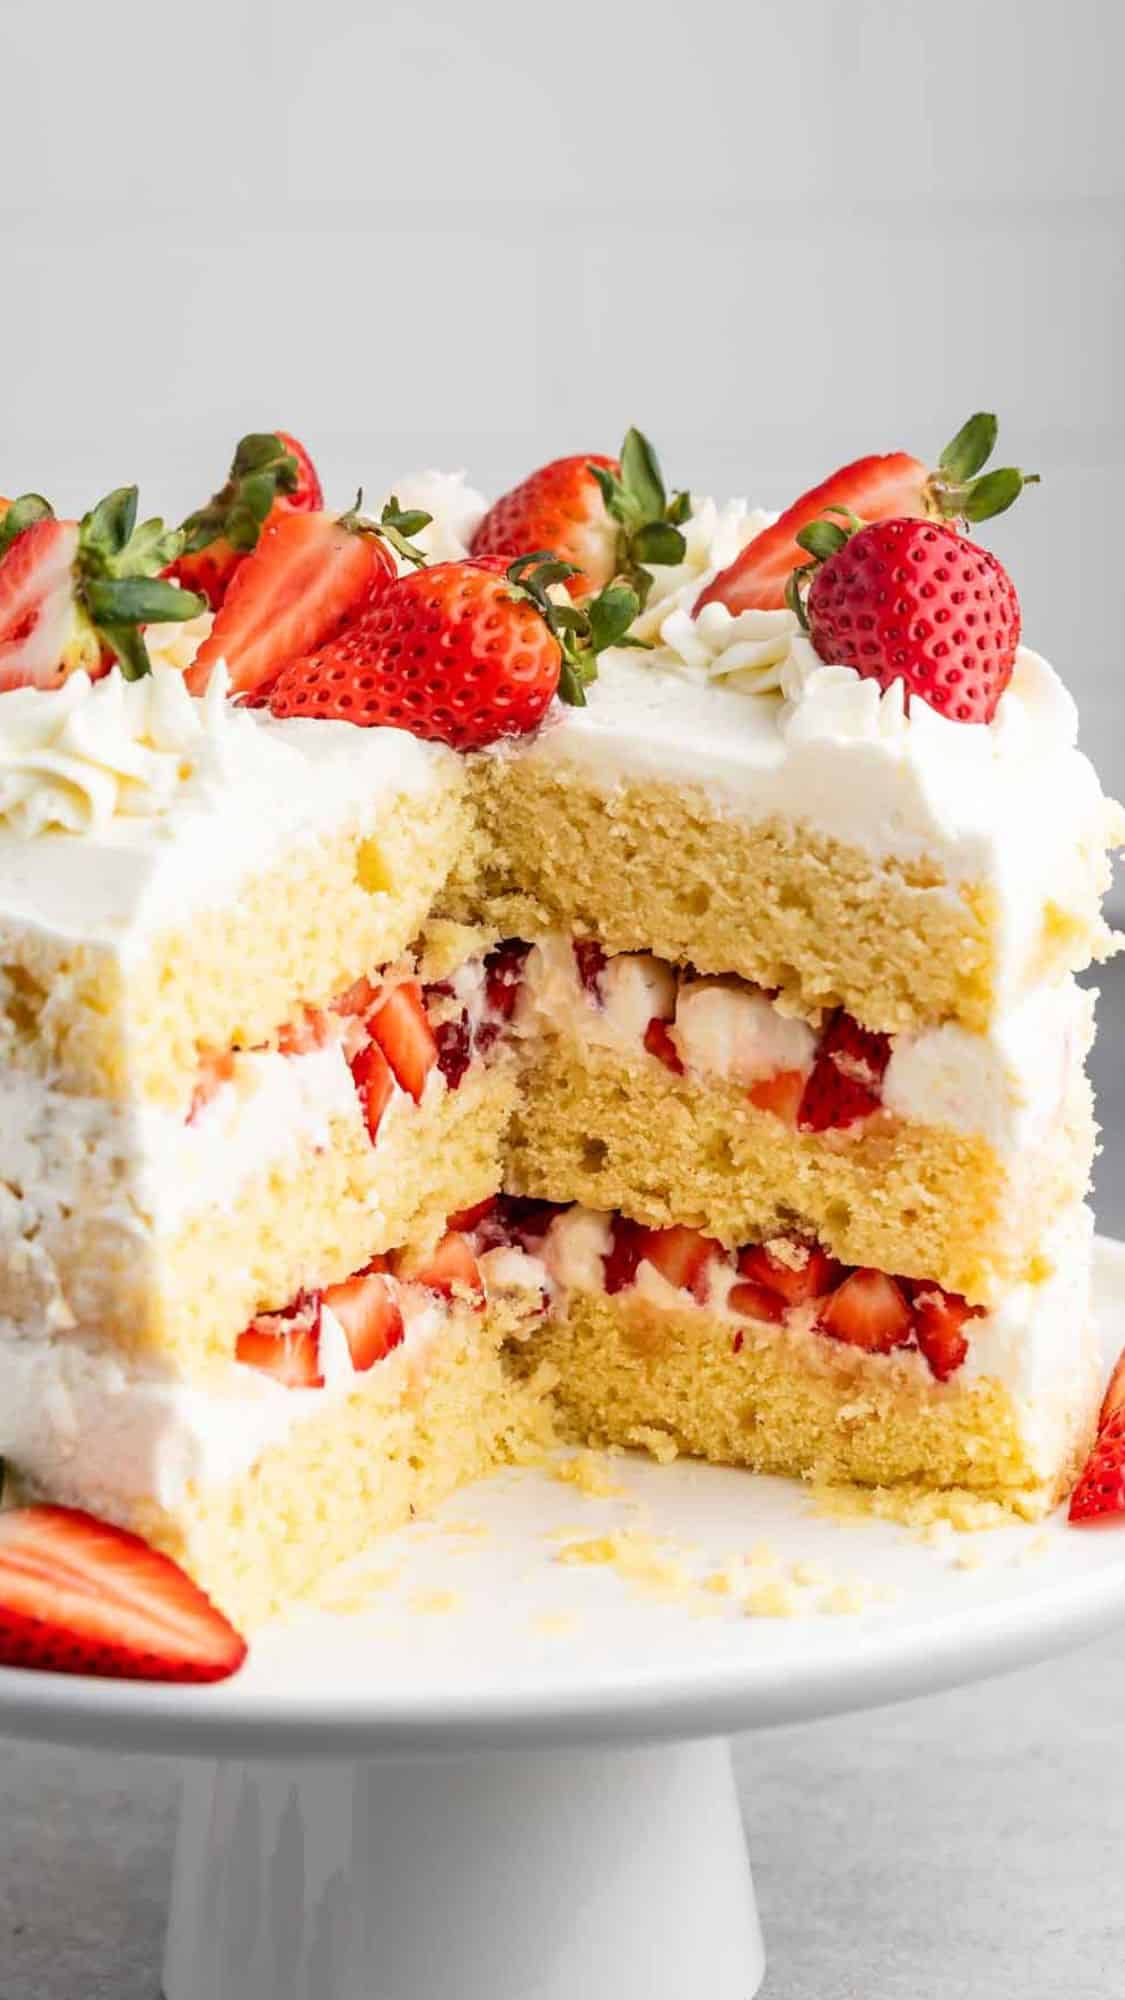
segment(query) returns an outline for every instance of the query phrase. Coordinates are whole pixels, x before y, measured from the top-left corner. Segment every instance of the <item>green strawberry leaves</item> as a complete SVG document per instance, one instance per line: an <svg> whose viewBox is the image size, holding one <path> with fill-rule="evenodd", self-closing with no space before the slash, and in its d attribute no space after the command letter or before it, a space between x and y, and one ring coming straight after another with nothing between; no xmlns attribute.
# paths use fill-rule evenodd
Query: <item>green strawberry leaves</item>
<svg viewBox="0 0 1125 2000"><path fill-rule="evenodd" d="M75 596L105 643L111 648L126 679L138 679L152 670L141 627L149 623L187 620L205 609L205 599L170 582L161 575L183 552L183 530L168 530L157 517L137 525L138 489L134 486L115 489L81 519L75 571Z"/></svg>
<svg viewBox="0 0 1125 2000"><path fill-rule="evenodd" d="M1038 483L1039 477L1011 467L995 469L979 477L997 445L998 421L993 413L979 412L970 417L940 455L937 471L929 483L928 494L935 512L942 518L961 518L973 523L993 517L1009 509L1027 484Z"/></svg>
<svg viewBox="0 0 1125 2000"><path fill-rule="evenodd" d="M628 638L628 630L641 609L637 593L629 584L613 582L581 608L567 601L556 603L549 595L550 589L579 573L576 566L554 556L551 551L539 550L520 557L509 566L505 575L514 595L532 603L558 643L562 655L557 694L568 705L585 706L585 689L596 679L598 655L609 646L631 646L648 650L646 643Z"/></svg>
<svg viewBox="0 0 1125 2000"><path fill-rule="evenodd" d="M53 517L54 511L50 503L41 495L29 492L12 501L0 520L0 560L24 530L39 520Z"/></svg>
<svg viewBox="0 0 1125 2000"><path fill-rule="evenodd" d="M298 461L275 433L245 435L237 445L226 483L205 506L187 517L182 527L184 553L195 553L224 538L238 553L247 553L256 546L263 526L279 493L295 492L299 475Z"/></svg>
<svg viewBox="0 0 1125 2000"><path fill-rule="evenodd" d="M634 427L628 431L621 448L619 474L608 467L592 465L588 468L598 484L608 514L620 525L618 574L636 593L639 611L646 601L653 580L645 564L673 565L683 561L687 549L679 527L690 511L690 496L684 492L668 497L657 456L649 440Z"/></svg>

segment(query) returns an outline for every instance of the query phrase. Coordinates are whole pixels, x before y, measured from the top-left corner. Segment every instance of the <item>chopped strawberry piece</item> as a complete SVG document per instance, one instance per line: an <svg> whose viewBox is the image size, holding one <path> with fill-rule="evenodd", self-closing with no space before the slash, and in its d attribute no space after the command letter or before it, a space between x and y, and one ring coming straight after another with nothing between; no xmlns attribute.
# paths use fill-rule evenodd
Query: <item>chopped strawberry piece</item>
<svg viewBox="0 0 1125 2000"><path fill-rule="evenodd" d="M653 1232L621 1215L615 1215L612 1221L610 1247L603 1260L605 1292L613 1296L634 1284L638 1265L643 1254L644 1239Z"/></svg>
<svg viewBox="0 0 1125 2000"><path fill-rule="evenodd" d="M799 1070L784 1070L756 1081L748 1087L747 1097L757 1107L770 1113L791 1125L796 1123L806 1083L805 1074Z"/></svg>
<svg viewBox="0 0 1125 2000"><path fill-rule="evenodd" d="M479 1202L450 1216L446 1225L451 1232L467 1234L472 1232L494 1209L499 1198L493 1194Z"/></svg>
<svg viewBox="0 0 1125 2000"><path fill-rule="evenodd" d="M862 1028L842 1007L832 1014L822 1034L812 1071L804 1088L798 1116L799 1129L814 1132L845 1128L872 1114L880 1107L882 1081L890 1056L890 1036Z"/></svg>
<svg viewBox="0 0 1125 2000"><path fill-rule="evenodd" d="M195 1123L222 1087L234 1075L235 1057L231 1049L220 1053L203 1055L200 1061L196 1082L187 1117L187 1123Z"/></svg>
<svg viewBox="0 0 1125 2000"><path fill-rule="evenodd" d="M367 977L361 977L332 1001L332 1011L338 1015L349 1016L365 1016L377 1000L377 989Z"/></svg>
<svg viewBox="0 0 1125 2000"><path fill-rule="evenodd" d="M426 1014L421 987L416 981L407 981L393 988L367 1020L369 1031L384 1053L399 1084L416 1102L420 1101L428 1074L438 1061L438 1046Z"/></svg>
<svg viewBox="0 0 1125 2000"><path fill-rule="evenodd" d="M314 1007L305 1007L295 1018L280 1029L278 1036L278 1049L281 1054L288 1056L307 1054L325 1048L331 1039L331 1026L329 1016L321 1009Z"/></svg>
<svg viewBox="0 0 1125 2000"><path fill-rule="evenodd" d="M135 1535L74 1508L38 1505L12 1508L0 1513L0 1665L67 1673L170 1682L216 1682L236 1672L247 1655L245 1641L177 1564Z"/></svg>
<svg viewBox="0 0 1125 2000"><path fill-rule="evenodd" d="M253 552L237 567L211 632L185 677L191 693L204 693L216 662L225 659L234 692L250 693L273 681L286 665L324 645L368 609L396 574L393 558L381 539L323 511L282 513L268 521Z"/></svg>
<svg viewBox="0 0 1125 2000"><path fill-rule="evenodd" d="M901 1288L891 1276L865 1266L853 1272L828 1298L820 1309L818 1323L820 1330L830 1337L870 1352L886 1353L906 1343L912 1332L911 1308Z"/></svg>
<svg viewBox="0 0 1125 2000"><path fill-rule="evenodd" d="M405 1323L390 1279L375 1272L365 1272L324 1290L323 1303L343 1328L355 1372L365 1372L402 1342Z"/></svg>
<svg viewBox="0 0 1125 2000"><path fill-rule="evenodd" d="M1125 1349L1116 1362L1108 1383L1099 1414L1099 1428L1104 1428L1119 1409L1125 1408Z"/></svg>
<svg viewBox="0 0 1125 2000"><path fill-rule="evenodd" d="M824 1296L840 1284L845 1275L845 1268L818 1245L805 1243L797 1239L788 1239L791 1246L791 1257L773 1252L764 1244L746 1246L738 1252L738 1267L740 1274L775 1293L789 1305L795 1305Z"/></svg>
<svg viewBox="0 0 1125 2000"><path fill-rule="evenodd" d="M640 1240L639 1259L649 1262L670 1284L691 1293L702 1303L706 1296L708 1267L712 1259L722 1254L722 1247L717 1240L706 1236L695 1229L680 1224L669 1228L644 1230Z"/></svg>
<svg viewBox="0 0 1125 2000"><path fill-rule="evenodd" d="M758 1283L749 1281L741 1281L732 1287L727 1297L727 1304L733 1310L747 1317L770 1323L779 1323L784 1317L787 1308L784 1300L769 1288Z"/></svg>
<svg viewBox="0 0 1125 2000"><path fill-rule="evenodd" d="M655 1015L647 1026L644 1037L644 1046L649 1053L657 1058L674 1074L684 1074L684 1066L667 1023Z"/></svg>
<svg viewBox="0 0 1125 2000"><path fill-rule="evenodd" d="M966 1320L980 1315L982 1308L970 1306L961 1295L948 1292L936 1285L925 1284L912 1286L915 1338L937 1381L946 1381L962 1366L969 1352L969 1344L962 1330Z"/></svg>
<svg viewBox="0 0 1125 2000"><path fill-rule="evenodd" d="M573 939L573 952L580 984L600 1003L602 998L600 981L607 962L607 954L599 942L592 939Z"/></svg>
<svg viewBox="0 0 1125 2000"><path fill-rule="evenodd" d="M530 947L527 943L517 938L501 941L484 959L487 1005L503 1019L510 1019L514 1012Z"/></svg>
<svg viewBox="0 0 1125 2000"><path fill-rule="evenodd" d="M350 1068L368 1133L372 1143L376 1141L383 1114L394 1092L394 1078L387 1059L378 1043L373 1041L358 1052L351 1061Z"/></svg>
<svg viewBox="0 0 1125 2000"><path fill-rule="evenodd" d="M418 1262L406 1253L391 1260L397 1275L410 1282L416 1283L450 1297L455 1291L472 1293L478 1300L483 1300L484 1290L479 1266L471 1245L462 1233L450 1230L428 1255Z"/></svg>
<svg viewBox="0 0 1125 2000"><path fill-rule="evenodd" d="M320 1297L316 1294L301 1295L283 1314L259 1314L238 1337L235 1347L236 1360L271 1376L287 1389L319 1389L325 1385L320 1363Z"/></svg>
<svg viewBox="0 0 1125 2000"><path fill-rule="evenodd" d="M540 1246L556 1216L563 1211L566 1205L530 1197L521 1197L501 1194L492 1203L492 1212L482 1227L480 1239L482 1246L490 1248L515 1245L532 1251Z"/></svg>
<svg viewBox="0 0 1125 2000"><path fill-rule="evenodd" d="M1071 1498L1068 1519L1075 1524L1114 1520L1125 1516L1125 1407L1117 1405L1104 1425L1100 1426L1098 1436Z"/></svg>
<svg viewBox="0 0 1125 2000"><path fill-rule="evenodd" d="M458 1018L439 1024L433 1031L437 1055L437 1065L450 1090L456 1090L462 1082L471 1062L472 1048L468 1012L464 1008Z"/></svg>

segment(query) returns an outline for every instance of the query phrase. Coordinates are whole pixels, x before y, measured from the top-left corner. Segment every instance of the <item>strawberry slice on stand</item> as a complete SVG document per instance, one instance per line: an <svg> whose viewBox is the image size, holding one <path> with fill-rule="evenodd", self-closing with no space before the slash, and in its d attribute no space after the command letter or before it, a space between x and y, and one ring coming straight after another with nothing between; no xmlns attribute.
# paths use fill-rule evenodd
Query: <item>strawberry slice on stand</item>
<svg viewBox="0 0 1125 2000"><path fill-rule="evenodd" d="M572 705L585 705L585 689L596 676L598 654L608 646L631 645L627 630L640 609L636 592L629 585L610 585L584 607L555 603L550 590L573 576L571 564L532 554L505 566L501 557L442 563L399 577L382 591L374 608L333 641L282 669L272 687L268 703L274 716L346 720L359 726L396 728L467 751L538 727L555 695ZM212 657L221 649L219 628L238 591L239 578L212 635Z"/></svg>
<svg viewBox="0 0 1125 2000"><path fill-rule="evenodd" d="M13 1507L0 1513L0 1665L68 1673L168 1682L201 1683L220 1681L235 1673L246 1658L246 1642L185 1572L139 1537L80 1510L50 1505Z"/></svg>
<svg viewBox="0 0 1125 2000"><path fill-rule="evenodd" d="M547 550L573 567L565 585L574 602L584 601L618 576L632 584L642 606L652 582L645 563L676 564L684 560L685 544L679 525L690 512L690 496L683 493L668 497L655 450L639 430L629 429L619 459L582 454L558 459L540 468L493 504L476 528L471 545L472 556L502 556L509 560Z"/></svg>
<svg viewBox="0 0 1125 2000"><path fill-rule="evenodd" d="M1118 1522L1125 1516L1125 1355L1124 1351L1115 1366L1101 1406L1096 1441L1069 1502L1069 1521L1076 1525Z"/></svg>
<svg viewBox="0 0 1125 2000"><path fill-rule="evenodd" d="M721 603L734 615L753 609L782 609L786 603L789 577L802 558L801 532L825 514L844 511L864 524L893 518L980 521L1005 511L1036 476L1009 467L982 472L996 445L997 421L993 414L981 412L970 418L942 453L934 472L908 453L868 455L846 465L793 502L772 525L753 538L733 561L700 595L694 607L695 616L711 602Z"/></svg>
<svg viewBox="0 0 1125 2000"><path fill-rule="evenodd" d="M181 547L180 535L155 519L137 525L137 487L114 490L79 522L58 520L42 496L28 493L13 501L0 520L0 691L28 685L55 689L77 670L96 678L117 661L127 679L139 678L151 670L142 629L149 623L188 620L204 609L203 599L163 579L160 573Z"/></svg>
<svg viewBox="0 0 1125 2000"><path fill-rule="evenodd" d="M188 516L182 525L183 549L171 569L180 584L202 594L213 611L220 608L234 574L257 543L266 522L288 512L318 512L324 505L319 476L305 447L289 433L280 431L244 436L237 445L225 483L205 506Z"/></svg>
<svg viewBox="0 0 1125 2000"><path fill-rule="evenodd" d="M323 646L368 611L396 576L395 553L420 565L424 559L407 539L431 518L419 512L402 514L392 499L377 523L355 509L338 517L322 511L279 513L267 521L251 554L242 561L229 585L213 626L185 677L191 693L203 694L219 659L226 661L232 692L250 695L272 682L290 661Z"/></svg>

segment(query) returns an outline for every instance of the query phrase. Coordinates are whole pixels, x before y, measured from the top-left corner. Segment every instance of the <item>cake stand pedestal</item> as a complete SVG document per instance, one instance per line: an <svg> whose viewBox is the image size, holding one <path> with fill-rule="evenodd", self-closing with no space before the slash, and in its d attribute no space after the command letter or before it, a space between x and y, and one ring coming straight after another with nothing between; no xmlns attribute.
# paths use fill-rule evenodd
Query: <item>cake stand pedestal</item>
<svg viewBox="0 0 1125 2000"><path fill-rule="evenodd" d="M1125 1527L1076 1531L1063 1518L976 1535L967 1566L956 1534L930 1540L889 1522L827 1518L799 1485L695 1465L611 1460L593 1498L543 1471L506 1474L378 1547L378 1572L348 1578L352 1615L317 1613L259 1634L243 1672L217 1688L165 1688L8 1671L0 1675L0 1735L189 1759L167 1947L165 2000L752 2000L763 1974L762 1950L725 1736L925 1695L1048 1657L1125 1621ZM1109 1358L1125 1330L1125 1247L1099 1245L1095 1298Z"/></svg>
<svg viewBox="0 0 1125 2000"><path fill-rule="evenodd" d="M439 1761L197 1765L188 1775L176 1860L164 1979L165 2000L560 2000L751 2000L764 1974L764 1958L727 1743L721 1740L649 1748L504 1753Z"/></svg>

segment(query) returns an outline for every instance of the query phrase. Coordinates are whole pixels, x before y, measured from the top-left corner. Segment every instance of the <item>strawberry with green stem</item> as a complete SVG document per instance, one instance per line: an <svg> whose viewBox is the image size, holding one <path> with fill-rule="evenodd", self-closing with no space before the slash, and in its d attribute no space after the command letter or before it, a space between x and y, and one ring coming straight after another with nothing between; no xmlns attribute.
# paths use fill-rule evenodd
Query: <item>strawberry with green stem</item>
<svg viewBox="0 0 1125 2000"><path fill-rule="evenodd" d="M316 512L324 506L320 479L306 449L296 438L283 431L247 434L238 442L225 483L206 505L188 516L182 525L183 547L172 568L182 586L200 591L213 611L217 611L241 562L256 547L266 521L284 512Z"/></svg>
<svg viewBox="0 0 1125 2000"><path fill-rule="evenodd" d="M793 502L772 525L753 538L733 561L700 595L693 610L696 617L708 603L721 602L734 616L749 609L783 609L790 575L802 557L801 533L820 517L841 509L867 523L897 518L976 523L1002 513L1014 503L1025 485L1037 482L1038 476L1010 467L983 470L995 447L998 425L993 413L979 412L969 418L942 453L934 472L910 454L868 455L845 466Z"/></svg>
<svg viewBox="0 0 1125 2000"><path fill-rule="evenodd" d="M143 630L146 624L190 619L205 607L202 598L171 583L162 574L180 551L181 536L157 518L137 524L138 495L136 486L115 489L78 522L58 520L43 496L27 494L12 502L0 522L0 689L29 685L56 688L76 670L99 676L115 658L127 679L139 678L151 671Z"/></svg>
<svg viewBox="0 0 1125 2000"><path fill-rule="evenodd" d="M581 603L618 577L632 586L642 607L652 582L647 564L675 564L684 560L685 544L680 528L691 508L687 492L668 497L656 452L640 431L629 429L619 459L582 454L556 460L539 469L494 503L477 526L470 549L473 557L501 555L510 559L545 550L571 566L566 589L573 600Z"/></svg>

